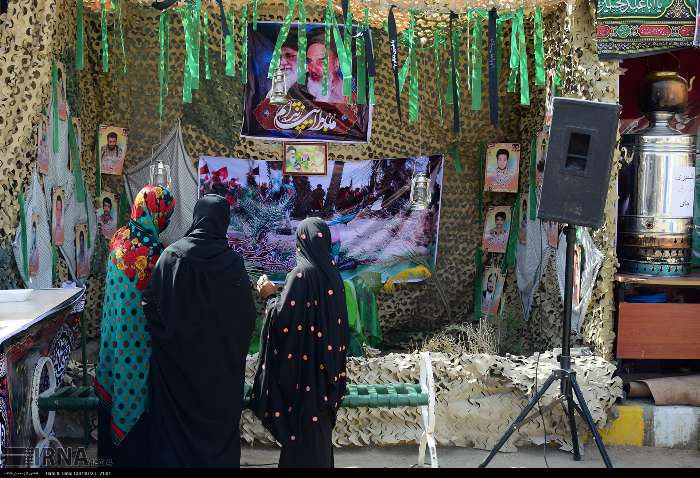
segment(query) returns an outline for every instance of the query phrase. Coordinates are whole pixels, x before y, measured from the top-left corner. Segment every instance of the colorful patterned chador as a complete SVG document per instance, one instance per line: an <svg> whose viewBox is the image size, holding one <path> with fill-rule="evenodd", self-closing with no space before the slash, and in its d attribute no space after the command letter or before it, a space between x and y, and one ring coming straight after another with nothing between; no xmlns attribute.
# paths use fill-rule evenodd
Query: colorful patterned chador
<svg viewBox="0 0 700 478"><path fill-rule="evenodd" d="M609 60L636 57L653 52L657 53L674 49L692 47L696 28L696 0L599 0L597 4L597 24L596 33L600 60Z"/></svg>
<svg viewBox="0 0 700 478"><path fill-rule="evenodd" d="M151 347L142 305L142 294L149 282L151 272L163 249L158 235L166 228L174 208L174 199L168 190L159 186L148 185L141 190L135 198L129 223L116 232L111 244L107 271L101 328L101 346L96 372L95 387L103 407L111 411L111 431L113 442L119 444L135 424L147 407L149 363Z"/></svg>

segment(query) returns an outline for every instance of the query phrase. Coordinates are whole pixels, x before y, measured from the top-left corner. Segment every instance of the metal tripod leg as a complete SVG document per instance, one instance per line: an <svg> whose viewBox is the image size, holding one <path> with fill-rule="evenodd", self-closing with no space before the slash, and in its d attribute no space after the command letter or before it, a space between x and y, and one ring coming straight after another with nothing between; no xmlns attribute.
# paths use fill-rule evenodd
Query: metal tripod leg
<svg viewBox="0 0 700 478"><path fill-rule="evenodd" d="M574 393L575 393L582 413L582 415L593 435L593 438L600 453L603 461L606 467L611 469L613 467L604 445L601 437L593 420L582 393L579 387L574 373L570 378Z"/></svg>
<svg viewBox="0 0 700 478"><path fill-rule="evenodd" d="M558 377L556 373L552 373L543 385L541 389L535 394L520 414L508 428L495 447L491 451L484 461L479 465L480 469L486 467L493 458L523 421L535 405Z"/></svg>
<svg viewBox="0 0 700 478"><path fill-rule="evenodd" d="M569 426L571 434L573 448L574 458L575 461L581 461L575 417L574 410L574 401L572 393L572 382L574 378L567 374L563 378L564 391L568 407Z"/></svg>

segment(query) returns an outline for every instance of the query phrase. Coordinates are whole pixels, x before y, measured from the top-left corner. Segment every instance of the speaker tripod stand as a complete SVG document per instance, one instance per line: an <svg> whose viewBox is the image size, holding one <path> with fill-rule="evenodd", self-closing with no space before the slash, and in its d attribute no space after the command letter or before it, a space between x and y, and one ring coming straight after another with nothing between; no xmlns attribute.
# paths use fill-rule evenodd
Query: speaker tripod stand
<svg viewBox="0 0 700 478"><path fill-rule="evenodd" d="M576 232L575 225L566 225L566 256L564 306L564 317L562 347L560 358L560 367L554 370L541 387L506 431L499 441L479 467L482 468L486 467L511 436L520 426L537 403L555 381L560 380L561 397L568 403L564 410L569 420L574 456L574 460L581 461L574 411L578 412L585 421L592 434L606 468L612 468L612 464L576 379L576 373L571 367L570 344L571 318L573 291L573 261ZM579 403L574 402L574 393Z"/></svg>

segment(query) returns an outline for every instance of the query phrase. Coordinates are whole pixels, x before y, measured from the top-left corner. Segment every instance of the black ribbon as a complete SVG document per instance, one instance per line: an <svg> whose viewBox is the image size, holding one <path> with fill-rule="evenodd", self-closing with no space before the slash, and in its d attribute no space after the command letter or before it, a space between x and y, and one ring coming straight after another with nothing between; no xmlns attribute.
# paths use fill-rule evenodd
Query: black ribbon
<svg viewBox="0 0 700 478"><path fill-rule="evenodd" d="M165 0L163 1L156 1L151 4L152 7L158 10L164 10L170 7L178 1L179 0Z"/></svg>
<svg viewBox="0 0 700 478"><path fill-rule="evenodd" d="M388 28L390 51L390 56L392 67L395 83L396 99L399 122L401 122L402 115L401 114L400 94L399 83L398 58L398 43L397 28L395 18L393 12L395 5L391 5L388 16Z"/></svg>
<svg viewBox="0 0 700 478"><path fill-rule="evenodd" d="M216 0L217 5L218 4L220 12L221 21L222 29L224 37L228 37L230 33L227 22L224 8L223 4L223 0Z"/></svg>
<svg viewBox="0 0 700 478"><path fill-rule="evenodd" d="M453 20L459 16L452 11L450 12L449 27L449 40L450 48L451 68L453 107L453 132L459 133L460 129L459 106L459 102L457 86L457 68L455 58L455 51L453 31ZM398 76L397 78L397 86L398 84Z"/></svg>
<svg viewBox="0 0 700 478"><path fill-rule="evenodd" d="M367 77L376 77L376 73L375 60L373 53L373 42L369 27L363 31L365 43L365 55L367 66Z"/></svg>
<svg viewBox="0 0 700 478"><path fill-rule="evenodd" d="M349 6L349 0L342 0L341 3L342 10L344 19L347 19L348 12Z"/></svg>
<svg viewBox="0 0 700 478"><path fill-rule="evenodd" d="M497 14L496 8L492 8L489 12L488 25L488 48L489 92L489 105L490 119L491 123L494 127L498 127L498 89L497 66Z"/></svg>

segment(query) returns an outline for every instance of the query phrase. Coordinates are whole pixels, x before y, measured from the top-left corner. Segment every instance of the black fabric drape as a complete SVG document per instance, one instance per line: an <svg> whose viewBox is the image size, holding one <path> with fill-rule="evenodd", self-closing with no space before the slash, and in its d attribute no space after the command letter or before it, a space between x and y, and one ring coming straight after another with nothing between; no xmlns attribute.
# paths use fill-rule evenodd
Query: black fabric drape
<svg viewBox="0 0 700 478"><path fill-rule="evenodd" d="M149 288L144 295L144 307L152 337L151 375L152 379L152 398L151 405L153 466L191 466L238 467L240 460L240 440L239 425L242 403L246 354L254 326L255 310L250 282L241 257L227 246L226 233L230 218L228 203L221 196L205 195L195 206L193 224L186 236L166 249L155 266Z"/></svg>
<svg viewBox="0 0 700 478"><path fill-rule="evenodd" d="M340 274L331 258L331 241L329 228L320 218L307 218L297 226L297 266L288 275L281 297L269 301L261 339L262 345L250 406L266 427L283 446L300 446L304 443L312 447L318 439L323 420L322 413L328 413L331 428L335 424L336 414L346 390L346 358L349 335L344 289Z"/></svg>

